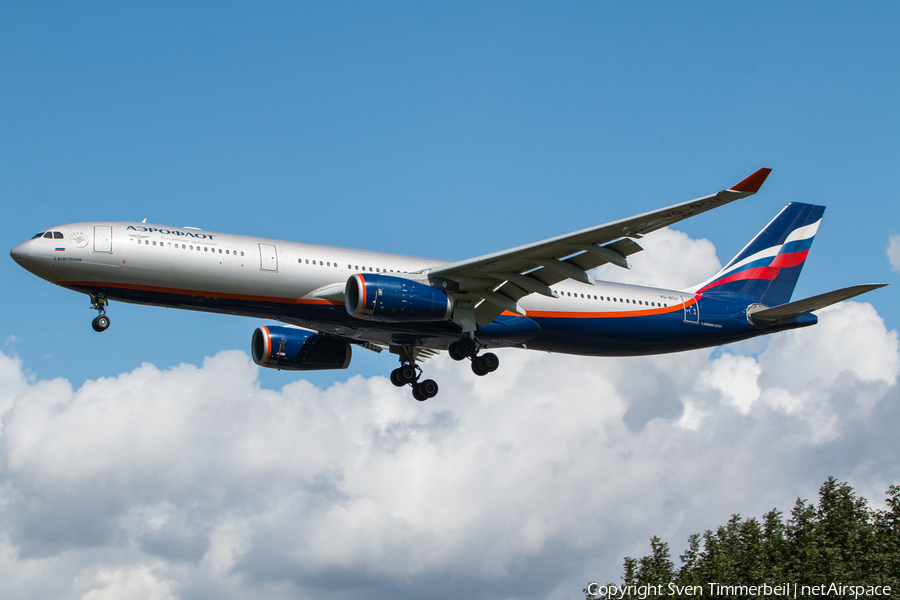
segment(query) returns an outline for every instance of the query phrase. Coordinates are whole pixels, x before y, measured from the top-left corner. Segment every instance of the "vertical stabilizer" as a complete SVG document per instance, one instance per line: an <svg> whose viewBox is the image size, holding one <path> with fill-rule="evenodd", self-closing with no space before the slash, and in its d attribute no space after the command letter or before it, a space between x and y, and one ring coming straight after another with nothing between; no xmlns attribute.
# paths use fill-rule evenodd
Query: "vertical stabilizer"
<svg viewBox="0 0 900 600"><path fill-rule="evenodd" d="M728 292L755 297L759 302L770 305L777 305L789 302L822 217L825 207L801 203L790 203L736 256L709 280L689 290L698 293Z"/></svg>

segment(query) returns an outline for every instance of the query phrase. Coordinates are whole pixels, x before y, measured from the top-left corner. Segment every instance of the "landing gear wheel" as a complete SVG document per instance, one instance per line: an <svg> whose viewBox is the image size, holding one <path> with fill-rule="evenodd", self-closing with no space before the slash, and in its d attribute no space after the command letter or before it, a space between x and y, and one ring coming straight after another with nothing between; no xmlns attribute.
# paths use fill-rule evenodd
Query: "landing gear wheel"
<svg viewBox="0 0 900 600"><path fill-rule="evenodd" d="M421 390L422 394L428 398L432 398L436 396L439 390L438 385L434 380L428 379L416 385Z"/></svg>
<svg viewBox="0 0 900 600"><path fill-rule="evenodd" d="M98 315L92 322L92 328L97 332L102 332L106 330L110 325L110 319L105 315Z"/></svg>
<svg viewBox="0 0 900 600"><path fill-rule="evenodd" d="M461 361L467 357L459 352L458 346L458 342L454 342L450 344L448 350L449 356L455 361Z"/></svg>
<svg viewBox="0 0 900 600"><path fill-rule="evenodd" d="M438 391L438 384L433 380L429 379L413 385L413 397L419 401L424 401L437 395Z"/></svg>
<svg viewBox="0 0 900 600"><path fill-rule="evenodd" d="M413 383L417 380L418 376L417 370L414 366L407 364L401 366L396 370L397 376L397 380L401 382L402 385Z"/></svg>
<svg viewBox="0 0 900 600"><path fill-rule="evenodd" d="M494 353L486 353L472 360L478 361L481 368L488 373L493 372L499 367L499 359Z"/></svg>
<svg viewBox="0 0 900 600"><path fill-rule="evenodd" d="M483 367L478 359L473 359L471 364L472 372L479 376L484 376L488 374L488 371Z"/></svg>
<svg viewBox="0 0 900 600"><path fill-rule="evenodd" d="M399 374L400 368L393 370L390 374L390 379L391 383L397 387L402 387L406 384L399 379Z"/></svg>
<svg viewBox="0 0 900 600"><path fill-rule="evenodd" d="M467 357L471 358L476 356L478 351L478 347L474 339L467 337L463 337L454 343L456 346L456 352L464 357Z"/></svg>

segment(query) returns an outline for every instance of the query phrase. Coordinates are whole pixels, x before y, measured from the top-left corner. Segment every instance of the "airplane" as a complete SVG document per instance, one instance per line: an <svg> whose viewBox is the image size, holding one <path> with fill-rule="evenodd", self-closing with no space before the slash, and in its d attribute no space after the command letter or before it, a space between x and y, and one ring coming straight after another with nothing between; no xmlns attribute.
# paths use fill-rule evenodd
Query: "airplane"
<svg viewBox="0 0 900 600"><path fill-rule="evenodd" d="M401 365L390 373L390 382L399 387L410 385L414 399L424 401L438 394L438 383L424 378L420 362L444 350L455 360L470 360L473 373L481 377L499 368L499 357L487 350L506 347L590 356L639 356L711 347L818 323L812 312L887 284L862 284L791 302L791 296L826 207L792 201L717 273L704 282L681 291L594 280L589 271L606 263L629 269L628 257L642 250L637 240L659 229L758 192L772 169L762 168L729 189L680 204L522 246L456 262L135 222L84 222L51 227L12 248L11 257L26 270L57 285L90 296L94 331L103 332L111 324L106 312L110 300L275 320L285 325L257 327L251 338L251 358L262 367L298 371L348 368L354 346L397 354Z"/></svg>

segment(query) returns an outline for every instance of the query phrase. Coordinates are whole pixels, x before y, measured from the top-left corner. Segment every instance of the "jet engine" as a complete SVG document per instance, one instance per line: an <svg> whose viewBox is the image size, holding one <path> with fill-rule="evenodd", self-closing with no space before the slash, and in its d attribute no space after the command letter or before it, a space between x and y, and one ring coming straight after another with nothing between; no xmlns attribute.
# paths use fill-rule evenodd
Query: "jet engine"
<svg viewBox="0 0 900 600"><path fill-rule="evenodd" d="M453 305L452 298L440 290L405 278L382 275L356 274L349 278L345 287L345 306L350 315L364 320L395 322L419 322L448 320L452 315Z"/></svg>
<svg viewBox="0 0 900 600"><path fill-rule="evenodd" d="M260 366L282 370L297 370L302 371L336 369L346 369L350 363L352 354L350 344L341 339L298 328L277 326L260 326L252 333L251 350L253 361Z"/></svg>

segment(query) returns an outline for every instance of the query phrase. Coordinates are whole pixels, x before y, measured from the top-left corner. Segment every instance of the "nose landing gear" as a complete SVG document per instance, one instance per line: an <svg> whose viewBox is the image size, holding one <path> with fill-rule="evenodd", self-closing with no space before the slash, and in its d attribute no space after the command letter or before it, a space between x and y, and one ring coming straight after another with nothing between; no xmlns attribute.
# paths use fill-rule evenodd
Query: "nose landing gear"
<svg viewBox="0 0 900 600"><path fill-rule="evenodd" d="M110 320L108 316L106 316L106 307L108 304L105 293L101 292L100 293L91 295L91 308L98 311L98 316L92 320L92 328L97 332L104 332L110 325Z"/></svg>
<svg viewBox="0 0 900 600"><path fill-rule="evenodd" d="M483 376L496 370L499 366L499 359L495 354L490 352L480 355L478 345L474 339L470 337L462 337L457 341L452 343L448 350L450 356L453 360L460 361L466 358L471 359L472 371L479 376Z"/></svg>

